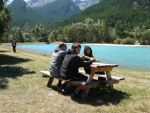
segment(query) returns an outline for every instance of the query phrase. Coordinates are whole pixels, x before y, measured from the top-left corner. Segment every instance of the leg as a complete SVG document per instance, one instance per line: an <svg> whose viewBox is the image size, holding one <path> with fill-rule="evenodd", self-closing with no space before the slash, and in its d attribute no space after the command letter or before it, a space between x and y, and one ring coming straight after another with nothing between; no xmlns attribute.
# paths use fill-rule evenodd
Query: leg
<svg viewBox="0 0 150 113"><path fill-rule="evenodd" d="M53 77L50 77L48 83L47 82L47 87L50 87L54 79Z"/></svg>
<svg viewBox="0 0 150 113"><path fill-rule="evenodd" d="M110 80L111 80L111 75L110 71L106 71L107 79ZM110 84L109 87L111 92L113 92L114 91L113 84Z"/></svg>
<svg viewBox="0 0 150 113"><path fill-rule="evenodd" d="M15 54L15 47L13 45L13 51Z"/></svg>
<svg viewBox="0 0 150 113"><path fill-rule="evenodd" d="M14 50L16 54L16 47L14 47Z"/></svg>
<svg viewBox="0 0 150 113"><path fill-rule="evenodd" d="M105 72L97 72L94 74L98 74L105 75ZM98 80L106 80L106 78L98 77Z"/></svg>
<svg viewBox="0 0 150 113"><path fill-rule="evenodd" d="M84 90L81 97L82 101L84 101L87 97L89 92L89 88L88 88Z"/></svg>
<svg viewBox="0 0 150 113"><path fill-rule="evenodd" d="M57 86L60 87L61 87L62 80L58 80Z"/></svg>
<svg viewBox="0 0 150 113"><path fill-rule="evenodd" d="M85 98L84 99L84 101L87 96L89 89L88 89L87 93L85 93L82 91L86 89L86 86L82 85L79 85L76 89L71 95L72 98L76 99L81 98ZM87 77L81 74L82 73L77 73L79 74L75 76L77 77L73 79L76 79L72 81L78 81L83 80L87 81ZM82 99L82 100L83 100L83 99Z"/></svg>

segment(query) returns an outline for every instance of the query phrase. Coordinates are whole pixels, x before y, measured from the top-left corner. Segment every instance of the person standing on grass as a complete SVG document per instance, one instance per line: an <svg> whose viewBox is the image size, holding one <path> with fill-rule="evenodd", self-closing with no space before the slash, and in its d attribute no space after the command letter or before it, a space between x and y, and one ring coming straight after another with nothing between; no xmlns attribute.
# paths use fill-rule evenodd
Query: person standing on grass
<svg viewBox="0 0 150 113"><path fill-rule="evenodd" d="M60 72L60 75L62 78L63 79L71 81L78 81L82 80L87 81L87 77L80 73L79 73L78 69L81 67L84 67L90 65L94 59L92 58L90 58L90 60L86 62L85 63L83 59L84 57L85 56L81 56L81 57L77 55L80 53L81 45L78 43L74 43L72 46L72 50L68 50L63 62L62 65ZM65 87L62 88L62 93L65 94L69 94L70 92L69 93L69 88L70 88L72 84L68 84L72 82L68 82L67 84L66 82L66 86L64 85ZM83 89L80 89L80 86L70 95L74 98L78 98L80 96L79 91Z"/></svg>
<svg viewBox="0 0 150 113"><path fill-rule="evenodd" d="M53 77L58 77L59 79L60 75L60 69L62 65L63 60L66 55L66 51L67 47L66 43L63 42L62 41L54 51L51 58L50 65L50 75ZM57 85L59 88L61 85L61 81L60 79Z"/></svg>
<svg viewBox="0 0 150 113"><path fill-rule="evenodd" d="M13 52L16 53L16 45L17 45L15 40L12 41Z"/></svg>

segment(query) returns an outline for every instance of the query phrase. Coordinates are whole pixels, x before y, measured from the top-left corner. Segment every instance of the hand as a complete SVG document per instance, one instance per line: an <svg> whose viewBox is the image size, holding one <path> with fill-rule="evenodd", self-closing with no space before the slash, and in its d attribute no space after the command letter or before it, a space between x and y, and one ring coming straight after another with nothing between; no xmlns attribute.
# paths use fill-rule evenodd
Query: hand
<svg viewBox="0 0 150 113"><path fill-rule="evenodd" d="M90 59L91 61L95 61L96 59L92 57Z"/></svg>
<svg viewBox="0 0 150 113"><path fill-rule="evenodd" d="M85 57L85 55L80 56L81 59L84 59Z"/></svg>
<svg viewBox="0 0 150 113"><path fill-rule="evenodd" d="M95 62L100 62L97 58Z"/></svg>
<svg viewBox="0 0 150 113"><path fill-rule="evenodd" d="M99 60L92 57L91 56L90 60L95 62L99 62Z"/></svg>

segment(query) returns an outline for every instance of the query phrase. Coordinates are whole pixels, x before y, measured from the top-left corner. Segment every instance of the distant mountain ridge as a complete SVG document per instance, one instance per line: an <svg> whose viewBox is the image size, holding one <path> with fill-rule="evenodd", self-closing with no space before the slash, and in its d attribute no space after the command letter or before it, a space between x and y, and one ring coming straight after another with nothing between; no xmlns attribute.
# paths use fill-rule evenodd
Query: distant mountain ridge
<svg viewBox="0 0 150 113"><path fill-rule="evenodd" d="M102 0L99 3L92 6L77 14L70 17L70 19L68 19L60 23L57 24L60 25L64 26L69 24L83 21L88 18L94 19L96 21L101 19L108 22L107 23L107 24L112 27L115 27L116 24L119 20L124 29L129 30L127 29L132 29L137 26L146 26L146 28L150 28L150 0Z"/></svg>
<svg viewBox="0 0 150 113"><path fill-rule="evenodd" d="M48 26L53 23L57 21L61 21L75 14L80 12L81 11L77 5L71 0L57 0L51 3L47 3L46 5L38 7L29 7L25 1L23 0L14 0L11 4L6 7L11 11L12 11L13 16L12 25L13 26L23 27L26 24L30 25L28 26L33 26L37 24L41 24L45 26ZM36 3L36 0L35 1Z"/></svg>
<svg viewBox="0 0 150 113"><path fill-rule="evenodd" d="M75 3L76 3L77 6L82 10L83 10L91 6L92 5L96 4L101 0L70 0L73 1ZM27 3L29 7L36 7L45 5L49 3L51 3L56 1L58 0L29 0Z"/></svg>

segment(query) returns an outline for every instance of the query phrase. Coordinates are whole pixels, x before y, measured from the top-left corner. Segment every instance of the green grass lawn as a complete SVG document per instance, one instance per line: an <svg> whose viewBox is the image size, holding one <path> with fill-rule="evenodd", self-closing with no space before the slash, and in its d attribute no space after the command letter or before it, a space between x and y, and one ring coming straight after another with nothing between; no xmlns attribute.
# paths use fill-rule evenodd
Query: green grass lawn
<svg viewBox="0 0 150 113"><path fill-rule="evenodd" d="M4 45L0 45L0 113L106 113L104 112L111 113L146 113L150 112L150 87L149 89L150 83L150 72L136 71L126 70L118 68L113 68L112 75L122 76L125 77L125 80L121 81L117 84L114 85L115 90L114 93L110 93L107 88L99 88L91 89L88 96L87 101L83 102L79 100L73 100L68 96L64 96L60 94L55 90L55 86L57 81L55 80L52 88L45 87L48 81L48 78L43 78L40 72L42 70L49 70L50 57L48 56L33 54L24 52L20 50L17 50L17 53L13 53L11 48L8 48Z"/></svg>

